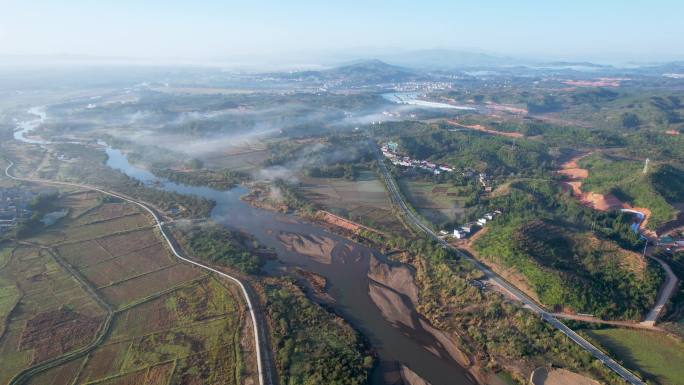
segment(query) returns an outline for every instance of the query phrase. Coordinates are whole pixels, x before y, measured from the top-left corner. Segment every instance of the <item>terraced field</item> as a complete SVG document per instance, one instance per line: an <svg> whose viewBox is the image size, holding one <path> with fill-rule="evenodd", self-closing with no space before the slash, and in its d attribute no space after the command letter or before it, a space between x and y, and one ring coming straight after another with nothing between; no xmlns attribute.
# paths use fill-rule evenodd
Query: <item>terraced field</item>
<svg viewBox="0 0 684 385"><path fill-rule="evenodd" d="M231 384L256 383L253 345L247 310L235 287L203 271L179 262L166 249L150 220L135 206L105 199L99 194L83 192L63 192L56 206L69 209L67 217L26 239L0 245L0 319L5 321L0 328L0 383L4 384L23 370L58 357L69 357L54 367L30 377L28 384L54 384Z"/></svg>

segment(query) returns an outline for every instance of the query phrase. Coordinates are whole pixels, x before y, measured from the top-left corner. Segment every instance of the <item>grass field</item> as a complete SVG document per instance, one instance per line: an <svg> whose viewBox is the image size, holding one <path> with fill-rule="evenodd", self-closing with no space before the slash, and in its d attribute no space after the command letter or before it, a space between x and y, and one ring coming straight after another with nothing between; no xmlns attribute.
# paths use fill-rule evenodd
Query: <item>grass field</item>
<svg viewBox="0 0 684 385"><path fill-rule="evenodd" d="M638 330L616 329L603 329L601 330L587 330L586 333L621 360L629 368L636 370L647 378L654 380L663 385L684 385L684 343L666 335L659 333Z"/></svg>
<svg viewBox="0 0 684 385"><path fill-rule="evenodd" d="M338 178L303 178L301 190L307 199L312 201L334 213L382 230L394 230L401 231L403 228L401 223L393 213L390 201L384 186L380 180L370 171L365 171L360 173L359 177L354 181Z"/></svg>
<svg viewBox="0 0 684 385"><path fill-rule="evenodd" d="M112 322L102 342L88 353L33 377L30 383L35 385L112 384L160 385L175 384L226 384L255 383L254 365L254 353L247 311L236 288L201 270L182 263L171 255L148 217L135 206L119 202L103 200L101 195L85 192L64 192L54 205L68 209L68 215L52 226L42 229L20 243L6 243L0 247L0 320L4 321L0 333L0 383L5 383L20 370L53 357L57 357L92 343L102 331L103 322L110 312L101 301L111 308Z"/></svg>

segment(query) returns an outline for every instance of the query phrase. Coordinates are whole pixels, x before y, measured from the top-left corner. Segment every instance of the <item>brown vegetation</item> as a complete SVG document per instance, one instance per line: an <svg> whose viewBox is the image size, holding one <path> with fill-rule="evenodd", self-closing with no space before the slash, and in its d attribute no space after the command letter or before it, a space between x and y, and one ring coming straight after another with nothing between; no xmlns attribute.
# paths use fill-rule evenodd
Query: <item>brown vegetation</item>
<svg viewBox="0 0 684 385"><path fill-rule="evenodd" d="M70 213L57 227L48 229L24 240L25 245L15 249L7 263L0 267L0 281L10 278L21 292L20 305L9 322L8 332L0 341L0 382L4 383L20 370L45 359L71 353L76 349L93 343L103 324L104 306L113 305L113 319L103 343L87 354L41 373L31 379L30 383L63 385L81 383L164 385L196 383L254 383L254 371L241 369L241 365L253 367L254 353L241 342L243 334L250 332L246 311L233 286L221 284L217 278L210 278L202 271L181 263L171 256L154 229L148 226L132 231L118 231L134 217L150 221L135 208L124 203L103 203L96 195L75 193L59 200L58 205L66 205ZM39 242L43 248L28 246Z"/></svg>
<svg viewBox="0 0 684 385"><path fill-rule="evenodd" d="M58 356L75 348L86 345L95 336L102 320L95 317L91 317L69 310L61 309L54 311L41 313L28 320L22 333L19 345L19 350L34 349L32 363L34 364Z"/></svg>

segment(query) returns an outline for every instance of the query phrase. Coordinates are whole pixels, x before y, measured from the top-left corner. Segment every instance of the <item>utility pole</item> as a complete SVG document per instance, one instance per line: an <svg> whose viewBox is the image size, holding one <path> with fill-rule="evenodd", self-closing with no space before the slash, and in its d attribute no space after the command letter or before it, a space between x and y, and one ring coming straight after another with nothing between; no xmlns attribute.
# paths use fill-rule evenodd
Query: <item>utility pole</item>
<svg viewBox="0 0 684 385"><path fill-rule="evenodd" d="M643 251L642 258L644 261L646 258L645 254L648 246L649 240L645 237L642 235L640 235L640 238L644 240L645 243Z"/></svg>
<svg viewBox="0 0 684 385"><path fill-rule="evenodd" d="M648 170L648 167L650 160L649 158L646 158L644 163L643 174L646 174Z"/></svg>

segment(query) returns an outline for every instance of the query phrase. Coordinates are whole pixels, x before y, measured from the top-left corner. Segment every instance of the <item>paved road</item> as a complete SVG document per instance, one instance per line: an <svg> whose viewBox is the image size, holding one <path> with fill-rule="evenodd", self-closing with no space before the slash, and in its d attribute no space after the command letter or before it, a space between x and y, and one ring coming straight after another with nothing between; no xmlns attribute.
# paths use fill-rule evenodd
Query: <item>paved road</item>
<svg viewBox="0 0 684 385"><path fill-rule="evenodd" d="M174 256L183 261L198 267L212 272L230 280L239 286L245 299L252 321L252 327L254 333L258 375L260 385L271 385L275 384L273 377L273 366L268 353L270 349L266 335L263 320L258 317L252 303L251 297L246 286L238 279L230 275L208 266L182 256L164 228L164 224L154 210L149 207L145 204L128 197L92 186L74 183L38 179L22 178L13 176L9 171L15 163L8 160L10 163L5 170L5 174L8 178L19 181L56 185L69 186L94 191L123 200L138 206L146 211L153 217L160 232ZM264 371L264 367L268 368L269 370Z"/></svg>
<svg viewBox="0 0 684 385"><path fill-rule="evenodd" d="M661 314L663 309L674 293L677 286L678 279L668 264L656 256L649 255L648 257L658 262L666 273L666 281L661 289L655 305L649 312L642 322L645 325L654 326L657 320Z"/></svg>
<svg viewBox="0 0 684 385"><path fill-rule="evenodd" d="M511 294L540 317L591 354L629 383L633 385L646 385L643 381L590 343L537 304L522 292L478 261L457 249L438 237L433 230L424 224L408 206L404 201L394 180L387 169L380 152L376 148L376 157L378 161L378 166L383 177L393 203L400 207L408 221L445 247L454 250L462 258L469 261L477 268L482 271L489 280Z"/></svg>
<svg viewBox="0 0 684 385"><path fill-rule="evenodd" d="M553 316L560 319L564 319L580 321L588 323L593 323L609 325L620 327L654 331L655 332L667 332L660 328L653 325L647 324L642 323L644 322L624 321L617 321L605 320L591 316L573 314L563 313L552 313Z"/></svg>

